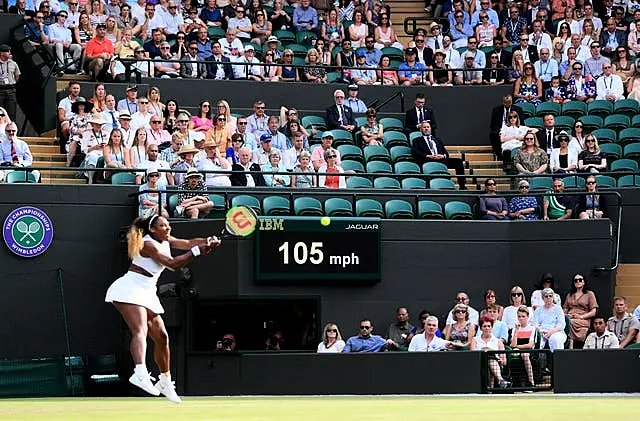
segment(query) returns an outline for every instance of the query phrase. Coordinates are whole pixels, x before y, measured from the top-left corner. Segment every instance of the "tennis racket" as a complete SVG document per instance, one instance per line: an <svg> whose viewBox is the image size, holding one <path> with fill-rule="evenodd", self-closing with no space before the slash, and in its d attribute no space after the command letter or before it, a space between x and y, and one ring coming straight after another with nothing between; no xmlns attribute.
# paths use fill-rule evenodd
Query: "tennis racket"
<svg viewBox="0 0 640 421"><path fill-rule="evenodd" d="M218 238L223 239L234 237L246 237L251 235L255 231L258 221L257 213L252 209L246 206L234 206L227 211L225 221L225 225Z"/></svg>

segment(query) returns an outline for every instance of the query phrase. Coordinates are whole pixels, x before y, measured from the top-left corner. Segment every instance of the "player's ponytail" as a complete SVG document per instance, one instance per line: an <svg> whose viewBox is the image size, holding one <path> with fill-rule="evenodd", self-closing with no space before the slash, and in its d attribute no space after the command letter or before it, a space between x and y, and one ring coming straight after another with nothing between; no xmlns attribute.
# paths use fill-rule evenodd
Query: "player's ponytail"
<svg viewBox="0 0 640 421"><path fill-rule="evenodd" d="M129 258L133 259L133 258L138 256L144 245L143 236L150 233L150 229L159 218L157 215L153 215L148 218L139 217L135 219L127 234L128 252Z"/></svg>

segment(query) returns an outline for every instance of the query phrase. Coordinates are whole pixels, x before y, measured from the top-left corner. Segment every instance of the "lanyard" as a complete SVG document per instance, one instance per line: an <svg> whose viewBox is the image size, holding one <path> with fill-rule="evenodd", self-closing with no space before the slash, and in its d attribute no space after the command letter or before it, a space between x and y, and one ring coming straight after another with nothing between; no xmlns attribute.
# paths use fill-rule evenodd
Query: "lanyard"
<svg viewBox="0 0 640 421"><path fill-rule="evenodd" d="M610 77L605 77L603 78L603 82L605 86L606 89L610 90L612 88L613 80L612 76L608 76ZM609 83L610 81L608 88L607 85L607 78L609 78Z"/></svg>

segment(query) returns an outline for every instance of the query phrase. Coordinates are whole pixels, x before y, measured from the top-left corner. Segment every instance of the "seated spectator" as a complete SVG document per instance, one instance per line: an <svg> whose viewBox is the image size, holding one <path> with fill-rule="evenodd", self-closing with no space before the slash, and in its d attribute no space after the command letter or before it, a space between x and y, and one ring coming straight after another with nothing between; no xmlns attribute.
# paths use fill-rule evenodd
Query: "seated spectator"
<svg viewBox="0 0 640 421"><path fill-rule="evenodd" d="M183 172L188 170L196 165L194 159L195 155L200 152L192 145L187 143L183 143L177 154L179 158L179 162L171 166L171 170L176 170L176 172L172 173L174 180L175 185L179 186L183 184L186 179L186 174L187 173ZM179 133L182 134L181 132L177 132L173 134Z"/></svg>
<svg viewBox="0 0 640 421"><path fill-rule="evenodd" d="M469 347L472 339L475 335L475 325L469 321L469 315L468 306L464 304L456 304L452 310L451 310L454 316L454 324L447 324L444 329L444 336L446 340L451 342L454 349L460 349Z"/></svg>
<svg viewBox="0 0 640 421"><path fill-rule="evenodd" d="M260 65L260 61L255 56L255 48L249 43L245 48L244 46L245 51L244 56L240 57L236 62L245 65L237 65L233 66L235 79L245 79L257 81L261 81L264 80L263 73L263 66Z"/></svg>
<svg viewBox="0 0 640 421"><path fill-rule="evenodd" d="M372 85L376 84L377 80L377 76L375 70L369 68L369 67L366 63L366 55L364 51L360 50L356 52L356 68L351 69L351 77L354 82L359 85Z"/></svg>
<svg viewBox="0 0 640 421"><path fill-rule="evenodd" d="M503 341L494 336L492 331L494 323L492 319L486 317L481 319L480 324L480 330L476 336L471 339L470 349L473 351L479 350L490 351L495 351L504 350L504 346ZM498 381L500 387L507 387L508 383L503 378L501 372L501 366L506 366L506 356L503 354L492 354L488 356L489 374L489 387L493 387L494 381Z"/></svg>
<svg viewBox="0 0 640 421"><path fill-rule="evenodd" d="M119 100L117 104L117 110L120 111L127 110L131 116L138 111L137 98L137 92L138 88L135 84L127 85L125 92L126 94L126 98Z"/></svg>
<svg viewBox="0 0 640 421"><path fill-rule="evenodd" d="M163 19L163 13L157 13L153 3L146 3L143 14L137 16L138 20L138 25L132 29L135 36L143 40L143 41L151 37L154 31L160 30L161 34L164 34L166 25Z"/></svg>
<svg viewBox="0 0 640 421"><path fill-rule="evenodd" d="M606 154L601 151L596 138L593 134L588 134L585 138L585 148L578 156L578 172L585 172L596 173L606 170L607 166Z"/></svg>
<svg viewBox="0 0 640 421"><path fill-rule="evenodd" d="M197 162L197 169L200 171L218 171L231 169L231 165L223 156L214 140L209 139L204 142L204 149L207 156ZM207 187L226 187L231 186L230 178L228 173L222 173L210 172L205 174L205 183Z"/></svg>
<svg viewBox="0 0 640 421"><path fill-rule="evenodd" d="M492 86L505 84L506 72L503 66L499 61L497 53L491 53L489 57L489 61L488 66L482 73L482 83L486 85L490 85Z"/></svg>
<svg viewBox="0 0 640 421"><path fill-rule="evenodd" d="M136 165L137 168L143 169L154 168L157 170L162 169L166 170L170 169L167 162L159 159L159 155L158 146L154 144L147 144L146 151L147 158ZM170 185L169 178L170 176L172 182L173 180L169 172L161 171L158 183L159 185L164 186ZM136 184L142 184L144 172L139 172L136 176Z"/></svg>
<svg viewBox="0 0 640 421"><path fill-rule="evenodd" d="M67 156L67 166L71 166L72 161L77 152L77 148L80 144L84 134L90 130L89 121L91 117L91 112L93 108L93 104L89 102L84 98L79 96L70 104L71 116L68 121L69 133L66 149L68 153ZM75 89L71 88L73 93ZM61 100L60 106L63 105Z"/></svg>
<svg viewBox="0 0 640 421"><path fill-rule="evenodd" d="M613 298L614 315L608 319L607 325L607 329L615 334L619 342L620 348L624 348L632 344L636 343L636 337L640 329L640 323L635 316L627 312L626 298L619 296Z"/></svg>
<svg viewBox="0 0 640 421"><path fill-rule="evenodd" d="M552 40L549 34L543 29L546 29L544 24L541 20L537 19L531 23L532 30L528 37L529 39L528 44L537 47L538 52L540 55L541 60L542 58L542 50L546 48L548 53L553 47Z"/></svg>
<svg viewBox="0 0 640 421"><path fill-rule="evenodd" d="M325 175L325 173L344 173L342 167L338 165L337 160L339 156L337 150L330 147L323 151L325 164L318 168L319 177L318 178L318 186L323 187L337 189L341 189L346 188L346 180L344 176L339 176ZM317 150L322 148L316 148Z"/></svg>
<svg viewBox="0 0 640 421"><path fill-rule="evenodd" d="M538 220L538 215L539 207L536 198L532 196L519 196L511 198L509 205L509 215L512 220ZM521 180L518 184L519 194L529 194L529 182L526 180Z"/></svg>
<svg viewBox="0 0 640 421"><path fill-rule="evenodd" d="M237 37L235 32L229 28L225 34L225 38L220 38L218 41L222 49L223 55L228 58L231 62L235 62L244 55L244 48L241 40Z"/></svg>
<svg viewBox="0 0 640 421"><path fill-rule="evenodd" d="M574 275L570 291L567 295L564 305L564 311L571 320L571 326L569 342L569 349L573 349L575 342L584 343L590 324L590 319L597 313L598 305L594 293L588 289L584 276L578 273Z"/></svg>
<svg viewBox="0 0 640 421"><path fill-rule="evenodd" d="M359 8L354 11L353 16L353 21L348 30L352 48L357 49L364 46L365 38L368 33L369 29L367 24L364 18L363 11Z"/></svg>
<svg viewBox="0 0 640 421"><path fill-rule="evenodd" d="M544 304L535 310L533 319L531 323L542 336L540 345L540 349L544 349L548 342L548 344L552 352L558 349L564 349L564 343L568 340L564 331L566 325L565 320L565 316L560 306L554 303L554 291L550 288L545 288L542 293Z"/></svg>
<svg viewBox="0 0 640 421"><path fill-rule="evenodd" d="M259 9L261 10L256 11L255 20L251 27L252 28L251 33L252 37L251 41L259 45L263 45L270 36L272 35L273 27L272 23L267 20L266 11L263 9Z"/></svg>
<svg viewBox="0 0 640 421"><path fill-rule="evenodd" d="M3 166L31 167L33 163L33 156L27 143L17 137L17 126L13 121L6 124L3 131L4 136L0 137L0 150L1 154L0 163ZM32 173L37 183L40 179L40 172L37 170L31 170L31 175ZM3 178L7 175L3 172Z"/></svg>
<svg viewBox="0 0 640 421"><path fill-rule="evenodd" d="M353 67L355 64L355 51L352 47L351 41L347 39L343 39L341 45L342 49L338 53L335 59L337 68L348 67ZM350 69L341 69L342 73L347 80L350 73Z"/></svg>
<svg viewBox="0 0 640 421"><path fill-rule="evenodd" d="M589 175L586 179L586 191L595 194L579 196L577 211L580 219L599 219L605 217L606 203L606 196L604 195L597 194L597 181L595 176Z"/></svg>
<svg viewBox="0 0 640 421"><path fill-rule="evenodd" d="M487 315L487 310L490 305L496 305L497 311L498 311L497 316L494 320L502 320L503 313L504 309L501 305L497 304L496 293L493 289L487 289L484 294L484 306L483 310L479 313L479 317L481 318Z"/></svg>
<svg viewBox="0 0 640 421"><path fill-rule="evenodd" d="M298 158L298 162L293 169L294 174L292 176L292 187L301 188L306 188L317 187L317 178L314 174L313 168L311 165L311 155L312 154L305 150L300 153Z"/></svg>
<svg viewBox="0 0 640 421"><path fill-rule="evenodd" d="M185 180L178 186L181 191L178 195L178 204L175 210L176 216L185 216L191 219L202 219L207 217L214 205L207 195L198 191L206 190L206 186L203 181L203 177L196 168L192 167L187 170Z"/></svg>
<svg viewBox="0 0 640 421"><path fill-rule="evenodd" d="M345 346L345 342L343 341L337 325L333 323L328 323L323 330L323 340L319 344L317 350L318 353L342 353Z"/></svg>
<svg viewBox="0 0 640 421"><path fill-rule="evenodd" d="M238 152L239 161L232 166L233 173L230 178L232 186L248 186L246 187L264 186L265 182L263 176L260 174L240 174L239 171L250 171L257 172L262 171L259 164L251 162L252 156L251 152L247 147L242 147Z"/></svg>
<svg viewBox="0 0 640 421"><path fill-rule="evenodd" d="M207 79L222 80L228 80L233 78L233 70L230 63L230 59L223 54L220 42L218 41L214 41L211 46L212 54L205 59L207 62Z"/></svg>
<svg viewBox="0 0 640 421"><path fill-rule="evenodd" d="M348 86L348 96L344 102L344 104L350 108L353 113L359 113L364 114L367 110L366 104L362 100L358 98L359 88L359 84L353 83Z"/></svg>
<svg viewBox="0 0 640 421"><path fill-rule="evenodd" d="M374 44L375 41L373 35L367 35L364 42L365 46L359 50L365 54L365 63L367 67L377 67L378 64L382 55L380 48L384 48L378 45Z"/></svg>
<svg viewBox="0 0 640 421"><path fill-rule="evenodd" d="M82 166L89 168L95 168L99 158L103 156L104 145L108 142L106 129L104 127L105 121L101 114L93 114L89 120L91 127L91 129L84 132L80 141L82 154L85 154L85 160ZM86 174L89 180L89 184L93 183L93 177L94 173L89 171Z"/></svg>
<svg viewBox="0 0 640 421"><path fill-rule="evenodd" d="M273 81L294 82L299 80L298 71L296 67L293 63L294 54L291 49L284 49L282 57L282 66L278 67L276 75L272 80Z"/></svg>
<svg viewBox="0 0 640 421"><path fill-rule="evenodd" d="M523 58L522 52L518 50L514 51L512 58L511 67L512 68L508 71L507 80L510 83L516 83L524 74L524 68L525 64Z"/></svg>
<svg viewBox="0 0 640 421"><path fill-rule="evenodd" d="M570 101L567 94L566 89L560 85L560 76L554 76L551 80L550 86L545 92L545 101L554 103L563 104Z"/></svg>
<svg viewBox="0 0 640 421"><path fill-rule="evenodd" d="M563 220L571 218L573 211L574 202L571 196L563 195L564 189L564 183L562 179L553 179L552 190L555 195L545 195L543 201L543 220Z"/></svg>
<svg viewBox="0 0 640 421"><path fill-rule="evenodd" d="M171 136L170 146L163 149L160 154L159 158L164 161L168 163L171 168L175 168L173 167L182 161L182 160L178 154L183 145L185 137L180 131L175 131Z"/></svg>
<svg viewBox="0 0 640 421"><path fill-rule="evenodd" d="M310 48L307 52L305 60L305 66L317 66L315 67L305 67L303 71L305 77L308 82L319 83L327 83L327 74L326 70L322 65L322 64L319 60L319 56L318 51L314 48Z"/></svg>
<svg viewBox="0 0 640 421"><path fill-rule="evenodd" d="M236 121L236 133L242 136L244 142L244 146L248 148L251 151L256 149L258 145L256 139L255 134L246 132L247 128L248 122L246 117L238 117Z"/></svg>
<svg viewBox="0 0 640 421"><path fill-rule="evenodd" d="M49 35L49 26L44 22L45 16L42 11L37 11L31 19L26 21L26 24L24 30L26 38L32 46L36 48L43 47L49 54L53 55L53 50L50 44Z"/></svg>
<svg viewBox="0 0 640 421"><path fill-rule="evenodd" d="M375 43L368 44L369 36L365 38L365 41L367 48L374 47L377 49L381 49L385 47L393 47L402 50L403 46L399 41L396 33L392 26L388 13L382 13L379 15L380 23L375 28L373 37L370 38L372 42L375 38Z"/></svg>
<svg viewBox="0 0 640 421"><path fill-rule="evenodd" d="M474 35L473 27L471 26L470 19L467 12L463 10L455 10L449 14L450 26L450 38L453 42L453 47L456 48L467 47L468 38ZM443 44L444 42L444 36L443 38Z"/></svg>
<svg viewBox="0 0 640 421"><path fill-rule="evenodd" d="M137 168L140 163L147 160L147 131L143 128L139 128L135 130L131 129L130 131L134 133L133 134L130 148L129 149L130 158L129 158L133 168Z"/></svg>
<svg viewBox="0 0 640 421"><path fill-rule="evenodd" d="M621 348L616 334L608 330L604 315L595 314L592 320L593 329L594 331L587 336L584 343L584 349L616 349Z"/></svg>
<svg viewBox="0 0 640 421"><path fill-rule="evenodd" d="M414 46L409 48L405 49L405 61L398 66L398 73L399 83L405 86L420 85L428 85L427 76L424 72L427 70L425 65L418 61L416 62L417 50Z"/></svg>
<svg viewBox="0 0 640 421"><path fill-rule="evenodd" d="M565 174L575 172L578 161L578 157L573 149L569 148L569 136L566 131L561 131L557 138L560 144L560 148L553 148L551 155L550 166L551 172L556 173Z"/></svg>
<svg viewBox="0 0 640 421"><path fill-rule="evenodd" d="M596 95L596 84L594 80L591 76L583 76L583 64L579 62L575 62L572 68L573 72L569 77L567 83L567 99L572 100L582 101L586 103L594 102Z"/></svg>
<svg viewBox="0 0 640 421"><path fill-rule="evenodd" d="M189 130L192 130L198 133L205 133L214 127L214 123L211 116L212 116L211 105L209 100L202 100L199 105L198 111L195 115L191 117L189 124Z"/></svg>
<svg viewBox="0 0 640 421"><path fill-rule="evenodd" d="M49 27L49 41L52 45L57 59L58 66L66 66L65 53L66 53L72 56L74 67L78 72L80 69L80 60L82 53L82 47L77 44L72 44L72 34L65 24L68 16L68 12L63 10L57 13L57 22Z"/></svg>
<svg viewBox="0 0 640 421"><path fill-rule="evenodd" d="M93 112L96 113L100 113L104 112L105 108L106 96L106 92L105 85L101 83L94 84L94 92L93 97L88 100L94 105Z"/></svg>
<svg viewBox="0 0 640 421"><path fill-rule="evenodd" d="M201 9L199 17L208 27L221 27L223 20L222 9L216 7L216 0L206 0L206 6Z"/></svg>
<svg viewBox="0 0 640 421"><path fill-rule="evenodd" d="M266 173L263 176L267 187L290 187L290 177L285 174L268 174L272 172L286 173L286 168L280 164L281 160L281 154L279 150L273 149L269 154L269 162L262 167L262 171Z"/></svg>
<svg viewBox="0 0 640 421"><path fill-rule="evenodd" d="M627 47L623 46L619 46L616 50L613 61L613 67L612 69L613 73L620 77L623 83L623 84L627 84L630 79L636 72L636 66L633 60L629 56L629 51Z"/></svg>
<svg viewBox="0 0 640 421"><path fill-rule="evenodd" d="M567 58L559 64L559 75L564 82L568 81L573 72L573 66L578 62L581 66L581 71L585 65L583 61L577 59L576 51L576 47L570 46L567 51ZM586 48L580 47L584 50ZM579 39L577 42L579 43Z"/></svg>
<svg viewBox="0 0 640 421"><path fill-rule="evenodd" d="M504 167L510 173L512 169L512 160L511 155L513 150L519 148L523 145L524 138L528 132L535 134L537 129L533 129L521 124L519 113L516 111L510 111L507 116L507 123L501 127L499 135L500 137L502 156Z"/></svg>
<svg viewBox="0 0 640 421"><path fill-rule="evenodd" d="M133 166L129 160L130 156L129 149L124 146L122 133L120 129L116 128L110 131L108 143L104 145L102 154L104 158L104 166L107 168L133 168ZM105 172L105 179L111 176L111 172Z"/></svg>
<svg viewBox="0 0 640 421"><path fill-rule="evenodd" d="M596 91L597 93L596 100L605 100L613 102L624 99L624 88L622 80L618 75L612 73L612 65L609 63L603 63L602 66L603 74L597 79L596 86Z"/></svg>
<svg viewBox="0 0 640 421"><path fill-rule="evenodd" d="M523 67L524 75L517 79L514 86L514 98L516 98L515 104L528 102L536 106L541 103L541 100L543 93L542 81L536 77L535 68L531 63L525 63Z"/></svg>
<svg viewBox="0 0 640 421"><path fill-rule="evenodd" d="M384 70L377 70L377 78L382 85L390 85L394 86L399 84L397 71L391 68L391 60L389 56L383 55L380 60L379 67Z"/></svg>
<svg viewBox="0 0 640 421"><path fill-rule="evenodd" d="M442 49L437 49L434 54L434 62L431 68L433 71L429 73L429 81L432 86L453 86L453 77L454 73L450 70L450 65L445 62L446 54Z"/></svg>
<svg viewBox="0 0 640 421"><path fill-rule="evenodd" d="M511 4L508 14L510 19L505 21L501 28L501 34L507 45L518 46L519 41L524 40L525 49L528 43L527 30L527 18L520 16L520 12L516 4ZM532 61L531 59L526 61Z"/></svg>
<svg viewBox="0 0 640 421"><path fill-rule="evenodd" d="M231 146L227 148L225 152L225 156L231 165L236 164L239 160L239 152L240 148L242 148L244 144L244 139L243 141L242 135L236 133L232 135L231 140Z"/></svg>
<svg viewBox="0 0 640 421"><path fill-rule="evenodd" d="M227 32L231 31L238 39L246 41L250 41L251 37L252 27L251 21L248 16L245 12L245 7L241 4L235 5L235 16L229 19L227 25Z"/></svg>
<svg viewBox="0 0 640 421"><path fill-rule="evenodd" d="M167 148L171 145L171 136L163 127L163 117L154 115L149 119L150 127L147 131L147 143L157 145L160 151L161 151Z"/></svg>
<svg viewBox="0 0 640 421"><path fill-rule="evenodd" d="M79 17L78 24L74 29L73 34L75 43L83 47L83 49L86 48L87 43L93 38L94 34L94 30L90 22L88 14L85 11L81 12ZM25 32L26 34L26 27Z"/></svg>
<svg viewBox="0 0 640 421"><path fill-rule="evenodd" d="M297 31L309 31L317 33L318 31L318 19L317 12L314 8L310 6L311 2L310 0L301 0L299 6L294 10L293 17L293 25Z"/></svg>
<svg viewBox="0 0 640 421"><path fill-rule="evenodd" d="M466 305L469 315L469 322L475 325L478 326L479 315L478 311L469 305L470 301L467 292L461 291L456 294L455 303L458 304L460 303ZM449 311L446 321L447 326L454 323L454 316L453 311Z"/></svg>
<svg viewBox="0 0 640 421"><path fill-rule="evenodd" d="M106 25L100 24L96 26L95 37L88 41L85 50L85 65L90 72L92 80L103 80L107 71L109 68L108 64L114 54L114 47L110 40L105 38L106 32Z"/></svg>
<svg viewBox="0 0 640 421"><path fill-rule="evenodd" d="M418 126L422 136L414 137L412 142L411 153L417 164L421 166L427 162L440 162L447 166L447 168L454 169L458 177L458 183L461 190L466 190L466 179L465 175L464 164L460 158L450 158L449 154L441 139L432 135L431 123L427 120L425 120Z"/></svg>
<svg viewBox="0 0 640 421"><path fill-rule="evenodd" d="M492 178L485 179L485 188L486 190L485 195L479 197L479 211L483 220L495 220L508 221L510 218L507 203L505 197L496 197L496 180Z"/></svg>
<svg viewBox="0 0 640 421"><path fill-rule="evenodd" d="M616 27L617 23L615 17L609 17L606 22L606 28L603 28L600 34L600 43L602 47L601 52L602 55L608 57L613 57L615 49L619 46L626 46L627 39L626 34L626 30L621 30Z"/></svg>
<svg viewBox="0 0 640 421"><path fill-rule="evenodd" d="M260 145L257 149L253 151L252 155L252 162L258 164L262 169L269 161L269 156L272 150L280 151L278 149L272 146L272 139L271 134L265 133L260 136Z"/></svg>
<svg viewBox="0 0 640 421"><path fill-rule="evenodd" d="M555 280L551 273L546 273L542 275L541 280L537 286L535 291L531 294L531 304L534 311L540 306L544 305L544 301L542 295L542 291L546 288L553 289ZM554 293L554 304L561 306L562 304L559 294Z"/></svg>
<svg viewBox="0 0 640 421"><path fill-rule="evenodd" d="M318 60L322 65L327 66L331 66L333 61L332 54L333 44L330 44L330 48L326 48L324 39L317 39L315 47L318 52L319 57Z"/></svg>
<svg viewBox="0 0 640 421"><path fill-rule="evenodd" d="M519 149L514 158L514 163L517 170L520 174L541 174L546 172L548 167L548 157L546 152L539 147L539 144L535 134L531 130L527 132L524 138L523 146Z"/></svg>
<svg viewBox="0 0 640 421"><path fill-rule="evenodd" d="M164 78L176 78L180 76L180 62L174 61L179 59L170 52L171 47L169 43L164 40L160 45L160 56L155 57L154 72L155 77Z"/></svg>
<svg viewBox="0 0 640 421"><path fill-rule="evenodd" d="M506 307L503 312L501 320L507 325L509 332L515 327L518 322L518 317L517 313L519 309L523 306L528 309L528 317L532 315L532 309L526 307L526 298L524 295L523 289L519 286L513 286L510 291L510 306Z"/></svg>
<svg viewBox="0 0 640 421"><path fill-rule="evenodd" d="M353 110L348 106L344 104L345 96L344 92L340 89L334 90L334 97L335 103L326 109L326 119L329 129L336 129L340 128L352 132L355 128L355 121L353 117ZM330 133L332 137L334 135L329 132L325 132Z"/></svg>
<svg viewBox="0 0 640 421"><path fill-rule="evenodd" d="M302 133L297 130L293 135L293 146L283 152L282 163L288 171L292 171L299 162L299 158L303 151L308 151L304 144L304 137ZM297 121L293 123L297 125Z"/></svg>
<svg viewBox="0 0 640 421"><path fill-rule="evenodd" d="M184 79L205 79L207 76L207 69L204 60L198 54L198 44L195 40L189 42L188 52L183 58L184 62L180 64L180 77Z"/></svg>
<svg viewBox="0 0 640 421"><path fill-rule="evenodd" d="M277 37L272 35L266 40L266 47L263 52L263 57L265 57L265 62L267 62L266 58L269 52L272 54L272 58L274 63L282 59L282 53L279 49L281 44Z"/></svg>
<svg viewBox="0 0 640 421"><path fill-rule="evenodd" d="M487 305L485 310L480 313L480 320L488 318L493 320L492 334L498 339L502 340L503 344L507 344L508 338L508 329L506 324L499 319L500 315L500 311L502 307L494 303L492 303ZM476 332L476 336L480 336L480 331ZM491 290L487 293L493 293L495 296L495 292Z"/></svg>
<svg viewBox="0 0 640 421"><path fill-rule="evenodd" d="M227 148L232 147L232 140L231 142L232 131L227 123L226 114L217 113L213 119L214 127L208 130L205 135L205 140L210 140L214 142L220 151L225 151L225 156Z"/></svg>
<svg viewBox="0 0 640 421"><path fill-rule="evenodd" d="M383 128L382 124L376 121L376 112L374 108L369 108L365 114L366 120L366 124L361 126L360 130L362 141L363 146L379 145L383 145Z"/></svg>
<svg viewBox="0 0 640 421"><path fill-rule="evenodd" d="M438 319L434 316L427 316L425 323L426 327L424 333L413 336L409 345L408 352L431 352L444 351L453 347L451 342L436 336L436 331L438 328Z"/></svg>
<svg viewBox="0 0 640 421"><path fill-rule="evenodd" d="M326 21L323 24L321 30L321 36L326 42L330 44L332 48L341 44L343 39L345 38L344 28L338 20L338 14L337 10L333 8L329 10Z"/></svg>
<svg viewBox="0 0 640 421"><path fill-rule="evenodd" d="M360 332L358 336L353 336L348 339L342 352L349 352L353 353L364 352L377 352L386 351L388 346L392 343L391 339L387 340L377 335L373 335L373 325L369 319L364 319L360 321ZM309 2L309 0L302 0L304 1Z"/></svg>
<svg viewBox="0 0 640 421"><path fill-rule="evenodd" d="M468 51L465 55L464 63L462 67L462 72L460 72L458 77L457 84L472 85L482 84L482 71L474 61L474 54Z"/></svg>
<svg viewBox="0 0 640 421"><path fill-rule="evenodd" d="M166 189L166 185L159 184L160 173L156 167L150 167L145 171L147 182L139 186L139 191L156 190L159 192L149 192L138 194L139 206L139 216L147 218L160 214L164 217L169 217L168 213L166 209L167 204L166 193L161 192Z"/></svg>
<svg viewBox="0 0 640 421"><path fill-rule="evenodd" d="M396 322L390 325L387 336L392 342L390 345L390 349L403 351L407 350L413 336L411 332L414 328L409 322L409 313L407 307L399 307L396 311Z"/></svg>
<svg viewBox="0 0 640 421"><path fill-rule="evenodd" d="M590 76L594 79L599 78L602 74L602 67L605 62L607 63L611 61L607 57L603 57L600 52L600 44L595 40L590 46L591 53L591 57L585 60L585 75Z"/></svg>
<svg viewBox="0 0 640 421"><path fill-rule="evenodd" d="M481 9L479 16L479 21L475 28L475 36L478 41L478 47L481 48L488 47L492 47L494 38L497 36L497 26L489 20L489 16L487 12Z"/></svg>
<svg viewBox="0 0 640 421"><path fill-rule="evenodd" d="M510 345L513 350L528 350L533 349L535 345L536 333L535 327L530 325L529 322L530 309L524 305L518 307L516 312L517 316L517 321L515 321L511 338ZM534 387L535 383L533 374L533 370L529 353L521 353L519 358L522 358L529 383L527 387Z"/></svg>

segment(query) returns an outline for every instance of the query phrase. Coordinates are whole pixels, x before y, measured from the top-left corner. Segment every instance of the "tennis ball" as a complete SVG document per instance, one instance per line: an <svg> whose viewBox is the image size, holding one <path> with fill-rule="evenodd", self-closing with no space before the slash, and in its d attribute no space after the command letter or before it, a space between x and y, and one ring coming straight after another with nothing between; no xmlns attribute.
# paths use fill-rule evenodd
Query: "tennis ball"
<svg viewBox="0 0 640 421"><path fill-rule="evenodd" d="M320 219L320 221L321 225L326 226L328 226L331 222L331 221L330 217L326 216L325 216Z"/></svg>

